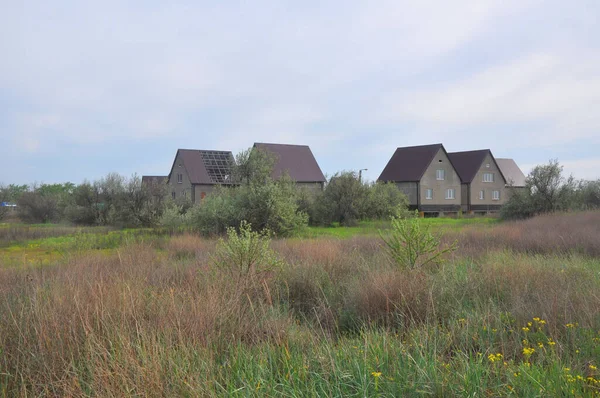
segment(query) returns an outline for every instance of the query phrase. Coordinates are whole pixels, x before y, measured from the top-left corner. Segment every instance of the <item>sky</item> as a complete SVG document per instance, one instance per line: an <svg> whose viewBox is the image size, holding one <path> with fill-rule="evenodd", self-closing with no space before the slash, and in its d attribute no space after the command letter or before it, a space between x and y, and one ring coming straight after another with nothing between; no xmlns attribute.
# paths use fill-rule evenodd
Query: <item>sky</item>
<svg viewBox="0 0 600 398"><path fill-rule="evenodd" d="M112 171L127 175L168 175L177 148L230 150L235 153L253 146L254 141L309 145L326 175L342 170L369 169L362 175L375 181L397 147L443 142L448 152L490 148L496 157L511 157L527 172L534 166L556 158L575 178L600 179L600 2L596 0L564 0L344 1L114 1L0 1L0 183L78 182L97 179Z"/></svg>

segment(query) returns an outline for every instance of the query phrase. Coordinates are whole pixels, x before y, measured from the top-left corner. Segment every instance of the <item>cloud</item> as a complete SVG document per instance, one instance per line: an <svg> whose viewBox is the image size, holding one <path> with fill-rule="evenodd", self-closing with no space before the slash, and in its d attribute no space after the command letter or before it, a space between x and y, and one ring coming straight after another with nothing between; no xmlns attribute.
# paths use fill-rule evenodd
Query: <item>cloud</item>
<svg viewBox="0 0 600 398"><path fill-rule="evenodd" d="M600 123L600 53L595 38L600 32L592 17L597 6L565 8L562 2L533 0L435 1L412 2L388 0L372 3L353 0L345 2L283 2L268 0L258 3L220 2L124 2L110 0L94 4L63 0L51 3L17 2L4 6L0 18L0 134L13 137L14 151L2 152L0 166L11 164L20 154L43 153L56 158L66 158L70 149L89 154L90 161L80 167L92 174L109 162L117 171L166 163L176 147L202 147L239 150L259 141L309 144L330 173L343 168L368 167L375 178L396 146L443 142L451 150L490 147L506 157L525 146L537 160L541 151L550 158L564 143L597 142ZM155 162L129 156L126 163L118 163L111 152L97 152L99 146L135 153L141 147L166 154ZM55 172L71 173L68 167Z"/></svg>

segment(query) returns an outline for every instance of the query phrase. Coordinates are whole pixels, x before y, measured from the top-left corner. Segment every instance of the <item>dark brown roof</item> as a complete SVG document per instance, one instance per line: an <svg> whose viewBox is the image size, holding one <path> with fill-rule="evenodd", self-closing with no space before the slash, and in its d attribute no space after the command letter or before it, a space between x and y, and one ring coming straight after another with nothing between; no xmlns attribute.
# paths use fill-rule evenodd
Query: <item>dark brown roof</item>
<svg viewBox="0 0 600 398"><path fill-rule="evenodd" d="M309 146L303 145L273 144L271 143L255 143L254 148L262 149L275 154L277 158L272 175L274 179L279 178L285 171L295 182L326 182L325 178Z"/></svg>
<svg viewBox="0 0 600 398"><path fill-rule="evenodd" d="M153 184L157 185L166 183L168 179L168 176L142 176L142 184Z"/></svg>
<svg viewBox="0 0 600 398"><path fill-rule="evenodd" d="M475 177L488 153L492 154L488 148L484 150L478 150L448 153L449 158L463 183L471 183Z"/></svg>
<svg viewBox="0 0 600 398"><path fill-rule="evenodd" d="M427 145L397 148L395 152L382 172L377 181L394 182L416 182L420 181L423 175L440 148L445 150L442 144Z"/></svg>
<svg viewBox="0 0 600 398"><path fill-rule="evenodd" d="M181 157L183 165L187 172L191 184L212 184L231 183L228 180L230 174L231 168L234 164L234 159L231 151L196 150L184 149L178 149L178 153ZM175 165L175 160L168 178L170 179Z"/></svg>
<svg viewBox="0 0 600 398"><path fill-rule="evenodd" d="M515 187L526 187L526 177L513 159L505 158L497 158L496 161L506 180L506 183Z"/></svg>
<svg viewBox="0 0 600 398"><path fill-rule="evenodd" d="M449 158L458 174L462 183L471 183L484 162L486 156L489 154L495 163L495 159L490 149L485 149L483 150L478 150L458 152L448 153ZM496 165L503 179L502 171L496 162Z"/></svg>

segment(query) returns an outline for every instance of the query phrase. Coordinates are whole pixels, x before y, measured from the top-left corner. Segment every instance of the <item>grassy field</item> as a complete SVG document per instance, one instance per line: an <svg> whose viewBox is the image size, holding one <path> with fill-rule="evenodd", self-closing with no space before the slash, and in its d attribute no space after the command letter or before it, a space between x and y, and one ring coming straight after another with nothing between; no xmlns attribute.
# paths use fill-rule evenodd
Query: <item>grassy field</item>
<svg viewBox="0 0 600 398"><path fill-rule="evenodd" d="M310 228L297 237L272 241L271 246L283 263L280 269L245 279L214 262L216 241L185 234L171 237L155 231L70 230L54 226L46 236L13 231L0 250L0 396L383 396L600 396L600 213L588 212L540 217L523 222L505 223L487 219L424 219L435 231L444 233L444 242L458 241L459 249L441 266L407 271L389 262L376 230L388 228L387 223L365 223L353 228ZM46 262L22 261L21 255L33 256L41 250L50 254Z"/></svg>

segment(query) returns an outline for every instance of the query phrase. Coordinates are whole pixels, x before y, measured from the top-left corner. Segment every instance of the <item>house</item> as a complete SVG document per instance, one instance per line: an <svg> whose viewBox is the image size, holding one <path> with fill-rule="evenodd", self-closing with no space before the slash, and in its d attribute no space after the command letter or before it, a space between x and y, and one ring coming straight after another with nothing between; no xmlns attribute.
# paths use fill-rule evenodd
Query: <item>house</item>
<svg viewBox="0 0 600 398"><path fill-rule="evenodd" d="M410 208L426 213L458 212L461 207L461 181L459 176L448 156L443 144L428 145L397 148L395 152L380 175L378 181L394 183L408 196Z"/></svg>
<svg viewBox="0 0 600 398"><path fill-rule="evenodd" d="M166 191L168 178L167 176L142 176L141 182L143 186L147 188L151 196L159 200L163 199Z"/></svg>
<svg viewBox="0 0 600 398"><path fill-rule="evenodd" d="M232 152L227 151L178 149L170 172L168 176L167 183L169 193L174 200L181 197L188 198L194 203L198 203L209 193L214 190L217 185L232 185L231 174L232 168L235 163Z"/></svg>
<svg viewBox="0 0 600 398"><path fill-rule="evenodd" d="M272 179L279 179L285 172L298 186L313 190L323 190L326 180L309 146L303 145L276 144L270 143L255 143L253 148L263 150L275 156L275 162L272 174Z"/></svg>
<svg viewBox="0 0 600 398"><path fill-rule="evenodd" d="M159 185L166 184L168 179L168 176L142 176L142 184L148 186L155 185Z"/></svg>
<svg viewBox="0 0 600 398"><path fill-rule="evenodd" d="M448 155L453 165L458 173L462 183L461 194L461 207L463 211L468 212L484 213L498 211L507 199L505 188L506 180L493 155L489 149L479 150L448 153Z"/></svg>
<svg viewBox="0 0 600 398"><path fill-rule="evenodd" d="M496 160L498 165L506 180L508 186L518 188L525 188L526 184L526 177L513 159L505 158L497 158Z"/></svg>

